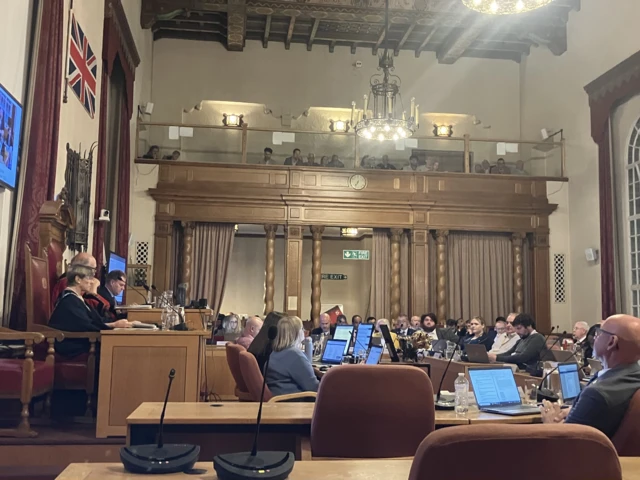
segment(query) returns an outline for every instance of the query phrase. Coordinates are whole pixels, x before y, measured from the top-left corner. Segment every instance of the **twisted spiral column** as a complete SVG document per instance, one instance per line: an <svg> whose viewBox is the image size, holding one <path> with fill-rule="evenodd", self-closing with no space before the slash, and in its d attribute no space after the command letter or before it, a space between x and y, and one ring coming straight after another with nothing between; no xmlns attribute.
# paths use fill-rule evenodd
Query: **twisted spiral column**
<svg viewBox="0 0 640 480"><path fill-rule="evenodd" d="M435 235L437 247L436 246L437 260L437 295L436 302L438 318L440 322L445 322L447 313L447 238L450 231L444 230L437 230Z"/></svg>
<svg viewBox="0 0 640 480"><path fill-rule="evenodd" d="M195 224L192 222L182 222L183 230L182 268L181 279L181 283L186 285L186 290L185 301L188 302L191 300L191 281L193 258L193 243Z"/></svg>
<svg viewBox="0 0 640 480"><path fill-rule="evenodd" d="M395 321L400 313L400 298L401 294L400 277L400 238L403 233L403 229L391 229L390 233L391 239L390 245L391 249L390 302L391 320Z"/></svg>
<svg viewBox="0 0 640 480"><path fill-rule="evenodd" d="M319 319L321 307L321 288L322 266L322 237L325 227L323 226L314 225L310 227L312 235L312 268L311 291L311 318L315 326L319 326Z"/></svg>
<svg viewBox="0 0 640 480"><path fill-rule="evenodd" d="M274 311L275 274L275 240L277 229L277 225L264 225L266 236L265 276L264 315Z"/></svg>
<svg viewBox="0 0 640 480"><path fill-rule="evenodd" d="M512 238L513 264L513 308L515 313L522 313L524 304L523 289L523 242L524 234L520 233L513 233Z"/></svg>

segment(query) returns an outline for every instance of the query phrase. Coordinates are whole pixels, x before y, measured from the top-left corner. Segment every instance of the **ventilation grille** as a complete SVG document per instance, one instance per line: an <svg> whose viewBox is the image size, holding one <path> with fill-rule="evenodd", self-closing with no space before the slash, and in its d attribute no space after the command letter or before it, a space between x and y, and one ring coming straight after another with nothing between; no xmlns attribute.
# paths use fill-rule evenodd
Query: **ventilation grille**
<svg viewBox="0 0 640 480"><path fill-rule="evenodd" d="M149 264L149 242L136 242L136 264ZM146 269L134 269L134 286L142 286L148 282Z"/></svg>
<svg viewBox="0 0 640 480"><path fill-rule="evenodd" d="M566 302L565 273L565 266L566 258L565 254L554 254L553 257L554 281L554 303L562 304Z"/></svg>

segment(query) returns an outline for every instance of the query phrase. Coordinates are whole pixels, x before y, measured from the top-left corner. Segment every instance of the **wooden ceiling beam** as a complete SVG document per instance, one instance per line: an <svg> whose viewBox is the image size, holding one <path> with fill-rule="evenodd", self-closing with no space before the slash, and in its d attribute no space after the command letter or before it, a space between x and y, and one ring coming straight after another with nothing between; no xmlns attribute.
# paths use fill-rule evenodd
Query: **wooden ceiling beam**
<svg viewBox="0 0 640 480"><path fill-rule="evenodd" d="M336 41L331 41L329 45L329 52L332 53L334 52L336 44Z"/></svg>
<svg viewBox="0 0 640 480"><path fill-rule="evenodd" d="M271 15L267 15L266 20L263 39L263 48L267 48L268 46L269 35L270 33L272 16Z"/></svg>
<svg viewBox="0 0 640 480"><path fill-rule="evenodd" d="M379 47L381 45L385 38L385 32L384 27L375 45L372 50L372 54L375 55L377 55Z"/></svg>
<svg viewBox="0 0 640 480"><path fill-rule="evenodd" d="M291 43L291 38L292 38L295 25L296 18L295 16L291 16L287 33L287 36L285 42L285 49L289 51Z"/></svg>
<svg viewBox="0 0 640 480"><path fill-rule="evenodd" d="M415 58L419 58L421 53L425 48L433 37L437 30L436 26L429 31L429 32L424 39L421 44L415 51Z"/></svg>
<svg viewBox="0 0 640 480"><path fill-rule="evenodd" d="M438 49L436 53L439 63L446 64L453 64L464 54L465 50L472 45L482 32L488 22L484 17L477 20L473 26L463 30L459 29L453 32L447 37L442 45Z"/></svg>
<svg viewBox="0 0 640 480"><path fill-rule="evenodd" d="M400 51L404 45L417 24L414 22L408 26L401 40L399 41L394 50L394 56L398 56Z"/></svg>
<svg viewBox="0 0 640 480"><path fill-rule="evenodd" d="M246 18L247 14L246 7L246 0L234 0L234 2L228 4L227 15L227 49L230 51L242 51L244 47L246 32Z"/></svg>
<svg viewBox="0 0 640 480"><path fill-rule="evenodd" d="M319 26L320 20L319 18L315 18L314 21L310 35L307 44L307 50L310 51L312 50L312 46Z"/></svg>
<svg viewBox="0 0 640 480"><path fill-rule="evenodd" d="M358 44L355 42L354 41L351 45L351 53L352 55L356 54L357 46Z"/></svg>

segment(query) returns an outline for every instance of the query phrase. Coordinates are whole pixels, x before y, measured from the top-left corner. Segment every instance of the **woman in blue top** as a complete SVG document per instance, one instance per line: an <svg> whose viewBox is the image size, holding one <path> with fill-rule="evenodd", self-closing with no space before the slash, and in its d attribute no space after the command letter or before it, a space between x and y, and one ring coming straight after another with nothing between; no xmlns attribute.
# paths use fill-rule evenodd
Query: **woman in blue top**
<svg viewBox="0 0 640 480"><path fill-rule="evenodd" d="M486 332L486 326L484 321L481 317L477 316L469 321L468 335L462 339L463 346L471 344L483 344L488 352L492 348L493 340L492 336Z"/></svg>
<svg viewBox="0 0 640 480"><path fill-rule="evenodd" d="M302 320L296 316L282 318L277 325L277 335L275 339L266 374L266 382L273 395L279 395L310 391L314 392L318 390L319 382L314 372L312 365L300 347L305 337Z"/></svg>

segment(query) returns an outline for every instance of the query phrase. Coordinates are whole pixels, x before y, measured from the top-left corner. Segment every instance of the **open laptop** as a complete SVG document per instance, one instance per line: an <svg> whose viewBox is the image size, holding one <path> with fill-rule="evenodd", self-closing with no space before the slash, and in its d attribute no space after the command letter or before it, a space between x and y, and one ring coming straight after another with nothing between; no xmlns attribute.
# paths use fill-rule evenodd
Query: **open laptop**
<svg viewBox="0 0 640 480"><path fill-rule="evenodd" d="M373 324L360 324L357 329L355 336L353 353L356 357L361 351L363 355L368 351L373 331Z"/></svg>
<svg viewBox="0 0 640 480"><path fill-rule="evenodd" d="M558 365L558 370L560 379L563 403L568 404L572 404L573 402L579 394L581 390L578 365L575 363L562 363Z"/></svg>
<svg viewBox="0 0 640 480"><path fill-rule="evenodd" d="M380 330L385 342L390 358L392 362L399 362L399 358L388 326L384 324L380 324Z"/></svg>
<svg viewBox="0 0 640 480"><path fill-rule="evenodd" d="M478 407L480 411L512 416L538 414L540 413L537 406L530 406L522 404L519 392L512 369L507 366L503 367L470 367L468 371Z"/></svg>
<svg viewBox="0 0 640 480"><path fill-rule="evenodd" d="M345 340L340 340L330 339L326 341L323 353L319 364L313 364L316 366L327 366L329 367L342 364L344 354L345 346L348 342Z"/></svg>
<svg viewBox="0 0 640 480"><path fill-rule="evenodd" d="M348 350L351 342L353 331L353 325L337 325L333 335L333 339L338 340L345 340L347 341L344 353L344 355L348 355Z"/></svg>
<svg viewBox="0 0 640 480"><path fill-rule="evenodd" d="M567 362L572 358L574 357L574 353L570 351L560 350L552 350L552 354L554 358L555 361L560 362Z"/></svg>
<svg viewBox="0 0 640 480"><path fill-rule="evenodd" d="M379 363L381 359L384 349L382 346L375 346L375 345L370 348L365 364L370 365L375 365Z"/></svg>
<svg viewBox="0 0 640 480"><path fill-rule="evenodd" d="M469 344L465 346L465 352L467 355L467 361L474 363L490 363L487 351L485 346L480 344Z"/></svg>

